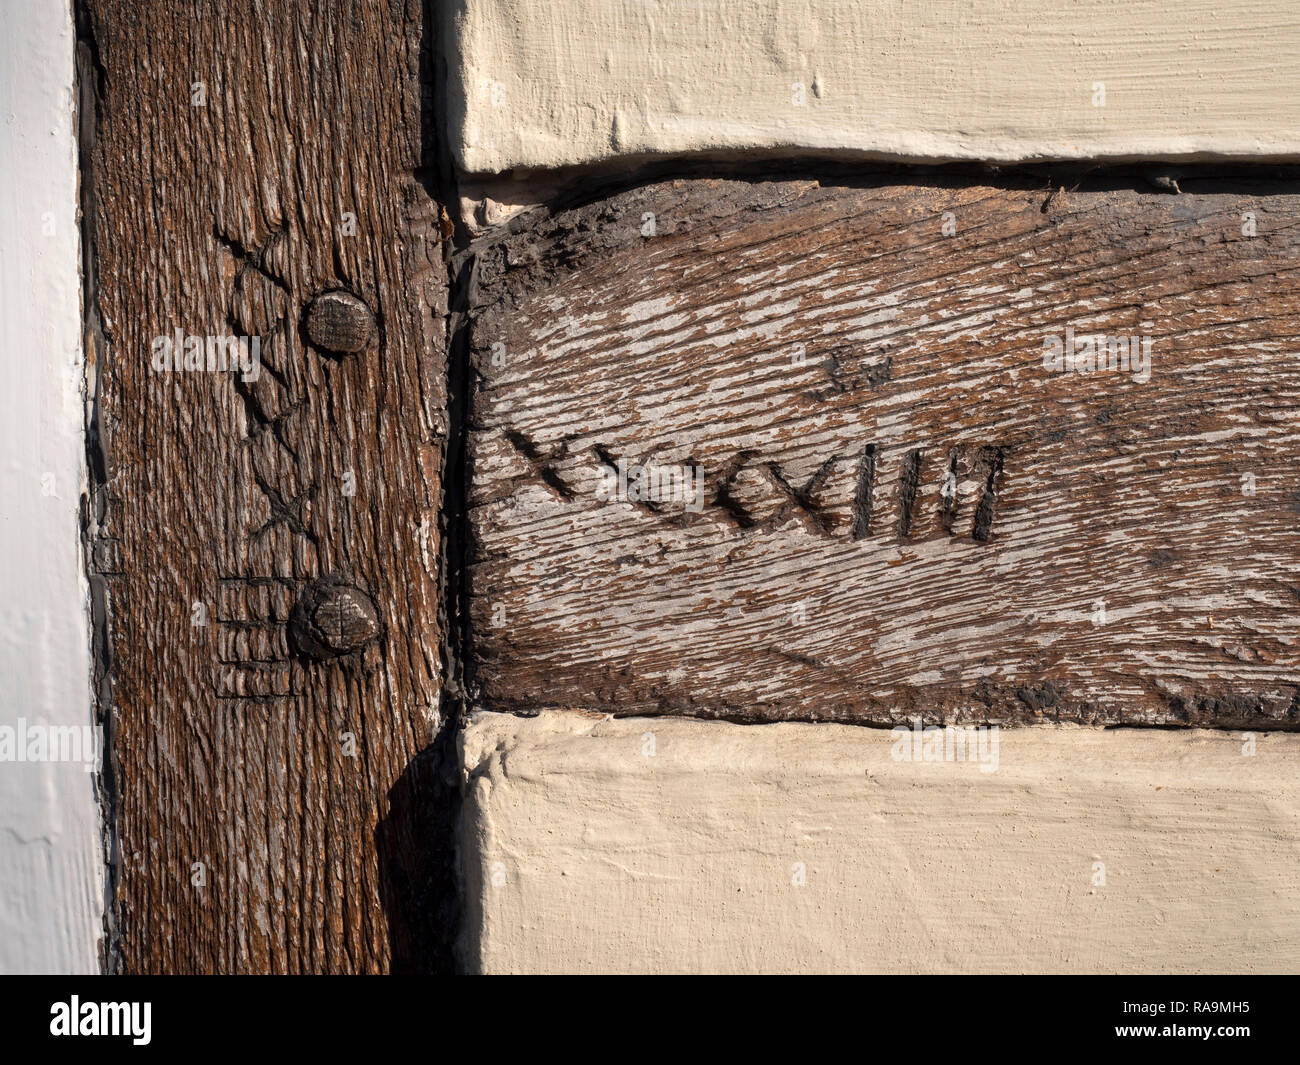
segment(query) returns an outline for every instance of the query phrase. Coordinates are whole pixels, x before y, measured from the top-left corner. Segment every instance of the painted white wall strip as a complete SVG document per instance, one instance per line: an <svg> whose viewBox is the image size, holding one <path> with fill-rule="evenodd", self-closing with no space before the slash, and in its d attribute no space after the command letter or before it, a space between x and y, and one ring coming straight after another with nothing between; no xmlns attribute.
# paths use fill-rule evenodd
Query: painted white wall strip
<svg viewBox="0 0 1300 1065"><path fill-rule="evenodd" d="M13 5L0 38L0 172L3 176L5 209L0 215L0 515L0 911L0 973L96 972L102 923L103 857L94 786L98 742L91 725L88 596L80 552L79 503L84 484L84 427L76 141L74 107L74 30L68 2Z"/></svg>

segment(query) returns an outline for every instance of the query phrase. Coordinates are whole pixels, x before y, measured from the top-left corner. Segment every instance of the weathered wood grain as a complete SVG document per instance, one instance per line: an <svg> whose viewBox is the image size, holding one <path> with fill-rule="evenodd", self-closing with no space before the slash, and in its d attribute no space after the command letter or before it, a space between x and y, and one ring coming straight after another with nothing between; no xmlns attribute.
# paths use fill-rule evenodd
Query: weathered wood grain
<svg viewBox="0 0 1300 1065"><path fill-rule="evenodd" d="M393 0L258 4L89 0L82 30L88 235L96 277L89 344L99 372L94 449L97 481L88 520L100 625L101 710L108 718L113 761L105 781L116 849L108 967L133 972L363 972L445 965L448 914L439 908L451 861L429 811L437 788L430 748L439 727L439 510L445 438L445 273L429 170L428 40L422 4ZM243 337L260 341L260 373L155 370L154 342L174 334ZM288 622L305 595L312 598L305 627L319 642L296 643ZM355 302L324 307L313 299L339 290ZM331 580L357 590L330 593Z"/></svg>
<svg viewBox="0 0 1300 1065"><path fill-rule="evenodd" d="M1300 727L1300 211L1295 182L1198 180L1194 173L1174 195L1122 177L1076 190L978 182L669 181L556 213L523 217L476 248L470 581L476 679L484 705L507 710L571 705L605 712L884 722L908 717L1284 728ZM1150 372L1053 373L1043 368L1045 338L1068 330L1150 339ZM678 466L702 470L700 499L602 500L620 459L668 474Z"/></svg>

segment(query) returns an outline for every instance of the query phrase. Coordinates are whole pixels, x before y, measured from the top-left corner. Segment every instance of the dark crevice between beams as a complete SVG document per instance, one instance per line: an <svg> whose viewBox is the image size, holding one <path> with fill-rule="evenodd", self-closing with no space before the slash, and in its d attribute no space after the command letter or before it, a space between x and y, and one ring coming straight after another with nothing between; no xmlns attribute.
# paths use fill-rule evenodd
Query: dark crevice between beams
<svg viewBox="0 0 1300 1065"><path fill-rule="evenodd" d="M432 744L417 756L399 788L410 779L422 783L405 803L420 807L406 814L432 839L424 840L435 864L426 877L425 891L408 899L407 924L419 924L419 930L403 952L391 932L393 972L451 973L463 970L463 888L457 839L461 810L459 737L473 705L468 604L467 430L472 386L468 348L468 313L473 293L474 260L466 250L469 236L459 219L459 194L446 125L449 74L441 38L447 28L440 0L424 0L420 63L421 117L421 159L415 177L438 206L438 220L452 219L453 229L441 245L449 289L445 339L446 365L446 445L444 449L439 517L441 542L439 611L441 676L438 727ZM381 845L380 861L387 862Z"/></svg>

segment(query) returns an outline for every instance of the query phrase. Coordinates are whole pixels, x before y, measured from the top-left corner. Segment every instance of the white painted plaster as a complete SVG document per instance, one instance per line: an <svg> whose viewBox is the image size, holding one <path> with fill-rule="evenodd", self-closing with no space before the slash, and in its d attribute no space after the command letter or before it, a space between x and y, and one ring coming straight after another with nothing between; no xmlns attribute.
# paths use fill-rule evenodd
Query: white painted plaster
<svg viewBox="0 0 1300 1065"><path fill-rule="evenodd" d="M705 151L795 150L930 162L958 160L1300 158L1300 8L1291 0L980 0L463 0L446 8L451 142L464 171L483 174L657 154ZM1104 85L1104 105L1094 105L1097 83Z"/></svg>
<svg viewBox="0 0 1300 1065"><path fill-rule="evenodd" d="M1239 733L1038 726L1000 731L996 760L937 761L895 760L912 742L887 730L824 724L741 725L680 719L611 719L551 711L533 719L477 712L463 737L467 963L483 972L1294 972L1300 964L1300 734L1256 734L1253 752Z"/></svg>
<svg viewBox="0 0 1300 1065"><path fill-rule="evenodd" d="M3 752L3 729L26 728L29 741L35 728L91 726L88 594L80 552L79 502L84 486L84 427L74 86L74 31L68 2L8 4L0 49L0 403L0 745ZM0 973L97 972L103 901L103 857L93 775L82 762L0 761Z"/></svg>

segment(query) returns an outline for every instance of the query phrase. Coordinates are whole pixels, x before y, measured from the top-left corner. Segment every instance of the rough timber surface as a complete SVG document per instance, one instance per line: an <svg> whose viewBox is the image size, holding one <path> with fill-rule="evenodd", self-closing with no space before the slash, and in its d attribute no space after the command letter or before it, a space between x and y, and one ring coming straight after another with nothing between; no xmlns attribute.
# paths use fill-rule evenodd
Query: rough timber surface
<svg viewBox="0 0 1300 1065"><path fill-rule="evenodd" d="M1182 179L1059 189L1021 183L669 180L551 213L530 213L475 247L468 577L474 674L483 706L520 711L569 706L606 713L887 723L907 718L1296 729L1300 720L1300 199L1287 182ZM1150 380L1132 372L1052 373L1043 368L1044 336L1085 333L1150 337ZM694 511L675 500L601 500L598 487L620 463L703 469L703 506Z"/></svg>
<svg viewBox="0 0 1300 1065"><path fill-rule="evenodd" d="M452 860L434 823L438 790L430 748L439 723L439 510L445 438L445 279L436 203L424 186L429 46L421 4L363 0L317 5L274 0L256 5L88 0L81 40L87 233L98 278L88 362L97 360L96 485L87 527L100 626L100 711L107 717L112 758L106 781L115 850L107 967L126 972L365 972L443 966L451 917L440 907ZM154 372L150 345L178 328L186 334L260 337L261 373L252 381L228 372ZM296 605L323 579L359 589L337 602L365 604L364 647L349 623L324 657L297 653L287 629ZM343 289L374 312L376 331L355 330L327 352L309 343L313 300Z"/></svg>

